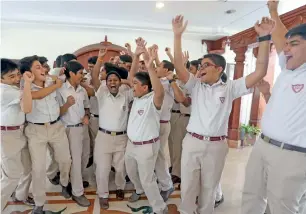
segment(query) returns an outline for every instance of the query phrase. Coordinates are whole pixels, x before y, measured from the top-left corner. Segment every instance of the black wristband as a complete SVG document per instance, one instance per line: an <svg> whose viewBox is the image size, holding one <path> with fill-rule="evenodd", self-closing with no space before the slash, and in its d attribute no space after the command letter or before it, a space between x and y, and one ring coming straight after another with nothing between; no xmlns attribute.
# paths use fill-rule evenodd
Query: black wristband
<svg viewBox="0 0 306 214"><path fill-rule="evenodd" d="M169 80L169 84L170 84L176 80L173 79L171 80Z"/></svg>
<svg viewBox="0 0 306 214"><path fill-rule="evenodd" d="M265 36L259 37L257 39L258 42L269 41L273 38L272 37L270 34Z"/></svg>

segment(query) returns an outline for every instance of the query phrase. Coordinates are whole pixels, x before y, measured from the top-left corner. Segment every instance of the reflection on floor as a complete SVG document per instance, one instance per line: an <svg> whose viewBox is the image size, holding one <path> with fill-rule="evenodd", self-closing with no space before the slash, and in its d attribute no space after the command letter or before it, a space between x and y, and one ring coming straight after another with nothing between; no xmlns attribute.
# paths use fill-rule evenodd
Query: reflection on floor
<svg viewBox="0 0 306 214"><path fill-rule="evenodd" d="M47 179L47 201L44 207L45 210L58 211L65 209L62 213L65 214L119 214L132 213L130 209L127 206L127 199L130 195L133 189L133 185L129 183L126 188L127 189L124 201L118 201L115 196L114 192L111 192L110 198L110 208L106 211L100 210L98 197L96 196L95 187L95 181L93 173L92 167L88 169L88 179L91 185L86 191L85 195L91 202L91 206L88 208L84 208L77 205L74 201L65 199L60 195L61 187L52 185ZM222 177L222 187L225 199L224 203L214 211L217 214L240 214L241 189L243 188L245 168L251 149L250 147L242 150L230 149ZM22 203L9 202L6 208L1 214L26 214L31 213L31 207L21 204ZM168 202L169 214L178 214L177 208L180 202L180 191L177 189L171 196ZM130 205L134 207L146 206L149 205L145 197L144 197L139 201ZM114 190L114 182L110 182L110 188ZM111 181L115 180L112 172L110 176ZM143 213L140 211L136 213Z"/></svg>

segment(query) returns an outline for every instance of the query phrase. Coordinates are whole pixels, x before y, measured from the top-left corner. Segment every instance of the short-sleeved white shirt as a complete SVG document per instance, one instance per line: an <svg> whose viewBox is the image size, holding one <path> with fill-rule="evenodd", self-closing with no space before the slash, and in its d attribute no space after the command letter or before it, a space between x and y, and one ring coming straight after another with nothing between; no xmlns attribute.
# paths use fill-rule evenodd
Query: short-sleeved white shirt
<svg viewBox="0 0 306 214"><path fill-rule="evenodd" d="M99 127L109 131L114 131L119 132L128 130L127 129L129 105L129 104L133 99L133 90L125 90L119 89L119 93L115 97L111 94L106 86L101 85L96 93L97 101L98 99L99 113Z"/></svg>
<svg viewBox="0 0 306 214"><path fill-rule="evenodd" d="M64 115L61 116L61 120L63 121L64 125L76 125L80 123L82 123L82 121L85 115L85 108L89 108L90 107L89 100L86 90L81 86L79 85L76 89L68 82L70 81L66 81L62 86L61 88L57 90L57 98L59 102L59 105L62 106L66 103L69 96L73 96L75 100L75 104L69 107L67 111Z"/></svg>
<svg viewBox="0 0 306 214"><path fill-rule="evenodd" d="M220 79L218 82L211 86L207 84L201 83L200 79L195 78L193 74L190 74L189 80L184 86L188 91L191 95L192 102L191 109L191 115L187 129L188 132L196 133L200 135L212 137L217 136L222 136L227 135L228 131L228 122L232 107L232 103L235 99L252 92L246 88L245 77L235 80L229 80L227 83L223 83Z"/></svg>
<svg viewBox="0 0 306 214"><path fill-rule="evenodd" d="M60 114L60 110L59 103L57 100L56 91L55 91L50 94L42 99L33 100L32 103L32 109L31 113L26 114L26 120L32 123L46 123L51 122L57 120ZM32 83L32 91L37 91L43 88ZM50 85L45 84L45 87L48 87Z"/></svg>
<svg viewBox="0 0 306 214"><path fill-rule="evenodd" d="M160 120L161 110L157 110L153 101L154 96L154 92L151 92L140 98L135 97L129 117L128 124L127 134L130 140L134 142L141 142L153 139L159 136L160 128Z"/></svg>
<svg viewBox="0 0 306 214"><path fill-rule="evenodd" d="M261 126L263 134L277 141L306 148L306 63L293 71L286 69L286 59L284 53L279 54L279 61L282 71L276 81L272 90L272 94L266 106L261 122Z"/></svg>
<svg viewBox="0 0 306 214"><path fill-rule="evenodd" d="M22 92L18 87L1 83L0 82L1 104L1 126L19 126L25 123L25 115L21 108L20 104Z"/></svg>
<svg viewBox="0 0 306 214"><path fill-rule="evenodd" d="M161 111L161 120L168 121L170 120L171 116L171 109L173 108L174 100L174 93L168 80L166 79L168 78L163 78L162 77L161 82L164 88L165 96L164 94L164 99Z"/></svg>

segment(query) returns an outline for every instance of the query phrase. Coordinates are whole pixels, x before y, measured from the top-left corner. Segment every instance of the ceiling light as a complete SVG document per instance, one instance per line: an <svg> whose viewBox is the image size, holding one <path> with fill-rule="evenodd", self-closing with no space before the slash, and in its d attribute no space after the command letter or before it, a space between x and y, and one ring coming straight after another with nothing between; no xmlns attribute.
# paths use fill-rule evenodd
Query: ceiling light
<svg viewBox="0 0 306 214"><path fill-rule="evenodd" d="M232 9L225 11L226 14L232 14L236 12L236 10Z"/></svg>
<svg viewBox="0 0 306 214"><path fill-rule="evenodd" d="M157 2L156 4L156 8L160 9L164 7L164 3L162 2Z"/></svg>

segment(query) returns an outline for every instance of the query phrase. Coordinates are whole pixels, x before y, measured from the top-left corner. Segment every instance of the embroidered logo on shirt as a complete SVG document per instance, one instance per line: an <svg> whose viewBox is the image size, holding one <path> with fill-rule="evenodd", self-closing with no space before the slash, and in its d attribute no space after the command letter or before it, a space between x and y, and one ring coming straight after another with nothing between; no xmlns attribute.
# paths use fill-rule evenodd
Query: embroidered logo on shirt
<svg viewBox="0 0 306 214"><path fill-rule="evenodd" d="M219 97L219 98L222 104L223 102L224 104L225 98L225 97Z"/></svg>
<svg viewBox="0 0 306 214"><path fill-rule="evenodd" d="M292 85L292 90L296 93L298 93L302 91L304 87L304 84L295 84L297 85Z"/></svg>
<svg viewBox="0 0 306 214"><path fill-rule="evenodd" d="M138 110L138 114L141 115L144 113L144 110Z"/></svg>
<svg viewBox="0 0 306 214"><path fill-rule="evenodd" d="M123 108L123 111L126 111L126 106L121 107Z"/></svg>

